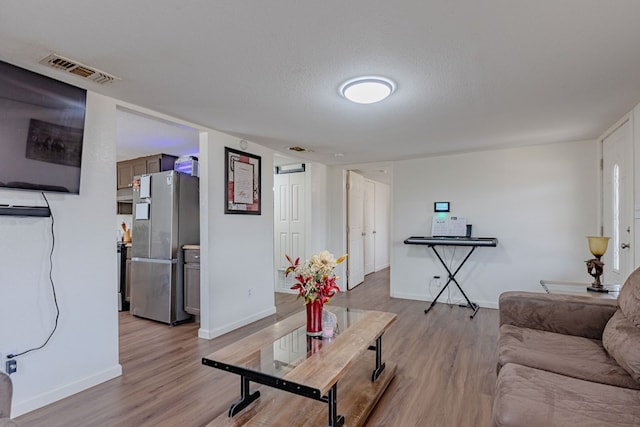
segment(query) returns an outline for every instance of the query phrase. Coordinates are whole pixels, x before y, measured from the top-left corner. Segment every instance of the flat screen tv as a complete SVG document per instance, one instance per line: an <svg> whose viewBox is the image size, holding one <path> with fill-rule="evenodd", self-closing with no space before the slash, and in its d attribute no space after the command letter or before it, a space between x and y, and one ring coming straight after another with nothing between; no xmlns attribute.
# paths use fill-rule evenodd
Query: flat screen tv
<svg viewBox="0 0 640 427"><path fill-rule="evenodd" d="M4 62L0 61L0 189L4 188L71 193L79 194L83 140L86 105L86 90L53 79Z"/></svg>

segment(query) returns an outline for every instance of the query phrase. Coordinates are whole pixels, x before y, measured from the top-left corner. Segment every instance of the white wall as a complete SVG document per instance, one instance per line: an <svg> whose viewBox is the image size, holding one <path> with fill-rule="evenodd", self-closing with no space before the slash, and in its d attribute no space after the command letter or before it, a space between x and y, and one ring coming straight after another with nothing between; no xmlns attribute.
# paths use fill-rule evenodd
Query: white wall
<svg viewBox="0 0 640 427"><path fill-rule="evenodd" d="M273 160L274 152L251 142L246 151L262 157L261 170L261 186L262 190L261 215L224 214L224 146L239 150L239 139L213 130L208 130L201 135L200 143L201 235L201 326L198 334L202 338L210 339L269 315L275 313L273 261L274 257L273 236L274 213L273 202Z"/></svg>
<svg viewBox="0 0 640 427"><path fill-rule="evenodd" d="M340 256L347 252L346 223L346 194L347 168L342 166L329 166L327 169L327 211L328 215L327 234L327 249L335 255ZM346 271L348 263L346 261L335 267L335 274L339 276L337 283L341 290L345 291L347 288L347 276Z"/></svg>
<svg viewBox="0 0 640 427"><path fill-rule="evenodd" d="M437 292L430 292L428 282L433 275L441 275L445 279L445 272L429 247L402 244L408 236L429 235L434 201L451 201L452 214L464 216L473 224L473 237L498 237L498 248L478 248L456 277L471 300L485 307L497 307L499 293L509 290L527 290L540 291L539 279L585 281L589 279L584 262L590 255L585 237L597 232L598 166L596 141L586 141L454 155L398 162L394 163L392 215L391 295L395 297L431 301ZM446 261L458 265L466 250L447 248ZM461 298L457 291L451 295L454 302Z"/></svg>
<svg viewBox="0 0 640 427"><path fill-rule="evenodd" d="M327 202L328 198L327 189L327 167L319 163L309 163L307 166L307 194L309 194L307 206L307 237L307 258L314 254L327 249L327 227L328 219ZM333 253L337 257L343 254Z"/></svg>
<svg viewBox="0 0 640 427"><path fill-rule="evenodd" d="M375 229L376 233L375 238L375 272L383 269L389 267L390 263L389 251L390 241L390 199L391 195L390 186L386 184L375 182Z"/></svg>
<svg viewBox="0 0 640 427"><path fill-rule="evenodd" d="M53 255L53 275L60 312L58 328L46 347L18 358L18 372L12 375L14 385L13 416L17 416L122 374L118 360L118 334L116 288L115 208L115 101L89 91L87 98L87 109L83 150L80 195L47 194L55 220L55 247ZM49 253L52 242L50 232L51 218L0 217L0 234L3 240L0 249L0 353L16 352L41 345L53 327L55 312L49 280ZM0 191L0 204L44 205L40 192Z"/></svg>

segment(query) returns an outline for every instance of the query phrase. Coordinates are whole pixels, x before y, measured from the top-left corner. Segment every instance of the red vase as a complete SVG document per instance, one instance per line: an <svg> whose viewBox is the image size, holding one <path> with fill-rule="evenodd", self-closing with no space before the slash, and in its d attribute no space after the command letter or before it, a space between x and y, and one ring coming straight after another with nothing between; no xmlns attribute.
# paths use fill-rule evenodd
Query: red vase
<svg viewBox="0 0 640 427"><path fill-rule="evenodd" d="M316 300L310 302L306 304L307 324L307 335L312 336L322 336L322 315L323 305L320 300Z"/></svg>

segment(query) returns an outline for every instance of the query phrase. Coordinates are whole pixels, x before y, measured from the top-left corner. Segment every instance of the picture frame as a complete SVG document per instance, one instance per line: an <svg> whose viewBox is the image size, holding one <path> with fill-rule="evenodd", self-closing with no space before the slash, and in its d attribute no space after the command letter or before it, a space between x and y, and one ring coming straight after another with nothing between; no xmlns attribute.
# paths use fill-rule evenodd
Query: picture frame
<svg viewBox="0 0 640 427"><path fill-rule="evenodd" d="M253 154L225 147L225 214L238 214L261 215L261 157Z"/></svg>
<svg viewBox="0 0 640 427"><path fill-rule="evenodd" d="M34 160L79 168L81 167L81 161L83 137L83 129L60 125L30 118L26 146L25 158Z"/></svg>

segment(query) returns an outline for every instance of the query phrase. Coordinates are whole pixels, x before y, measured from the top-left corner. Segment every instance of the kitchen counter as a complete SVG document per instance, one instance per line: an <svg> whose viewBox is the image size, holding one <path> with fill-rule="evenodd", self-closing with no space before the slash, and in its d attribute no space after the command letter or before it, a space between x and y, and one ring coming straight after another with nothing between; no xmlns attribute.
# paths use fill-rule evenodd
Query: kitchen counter
<svg viewBox="0 0 640 427"><path fill-rule="evenodd" d="M200 245L198 244L186 244L188 245L183 245L183 249L185 249L190 250L190 249L194 250L198 250L200 249Z"/></svg>

